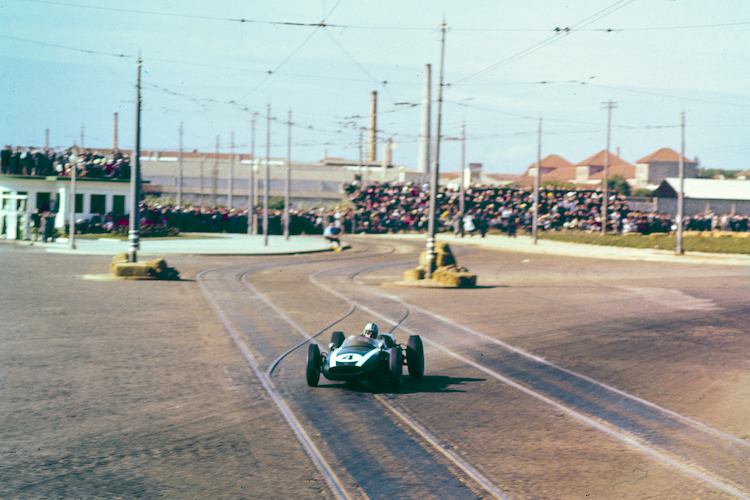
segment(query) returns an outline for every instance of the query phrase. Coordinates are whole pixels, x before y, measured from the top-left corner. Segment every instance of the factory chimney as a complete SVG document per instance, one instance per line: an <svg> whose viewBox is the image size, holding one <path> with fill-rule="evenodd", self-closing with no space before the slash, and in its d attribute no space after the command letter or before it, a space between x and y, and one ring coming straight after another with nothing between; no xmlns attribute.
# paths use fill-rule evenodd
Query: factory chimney
<svg viewBox="0 0 750 500"><path fill-rule="evenodd" d="M377 141L376 134L377 112L377 91L372 91L371 110L371 114L367 152L367 161L376 161L376 145Z"/></svg>
<svg viewBox="0 0 750 500"><path fill-rule="evenodd" d="M114 120L113 141L113 150L117 150L118 148L118 113L114 113Z"/></svg>

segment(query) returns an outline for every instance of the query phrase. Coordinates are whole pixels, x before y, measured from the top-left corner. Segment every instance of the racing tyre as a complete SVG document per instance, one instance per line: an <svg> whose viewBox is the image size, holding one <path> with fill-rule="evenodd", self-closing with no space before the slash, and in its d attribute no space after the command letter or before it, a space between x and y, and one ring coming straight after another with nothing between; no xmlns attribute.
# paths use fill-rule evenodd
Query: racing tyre
<svg viewBox="0 0 750 500"><path fill-rule="evenodd" d="M317 344L311 343L308 349L306 374L307 382L310 387L316 387L319 381L321 369L321 356L319 348Z"/></svg>
<svg viewBox="0 0 750 500"><path fill-rule="evenodd" d="M423 346L420 335L413 335L409 337L406 350L406 358L408 370L410 377L414 379L421 379L424 373L424 357Z"/></svg>
<svg viewBox="0 0 750 500"><path fill-rule="evenodd" d="M397 391L401 389L403 366L403 357L401 348L397 346L390 350L389 361L389 376L392 390Z"/></svg>
<svg viewBox="0 0 750 500"><path fill-rule="evenodd" d="M332 333L331 342L335 348L339 348L342 344L344 340L344 336L343 332L339 331L335 331Z"/></svg>

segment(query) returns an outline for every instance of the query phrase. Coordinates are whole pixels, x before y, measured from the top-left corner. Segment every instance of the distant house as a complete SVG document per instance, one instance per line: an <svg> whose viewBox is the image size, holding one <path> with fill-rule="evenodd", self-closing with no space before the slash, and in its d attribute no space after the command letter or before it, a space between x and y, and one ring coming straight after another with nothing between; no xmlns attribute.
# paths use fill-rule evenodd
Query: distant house
<svg viewBox="0 0 750 500"><path fill-rule="evenodd" d="M558 181L564 183L575 182L575 169L574 165L565 159L558 155L552 154L540 160L540 179L542 183L546 181ZM525 188L533 188L535 181L537 168L535 163L527 167L526 172L516 179L516 184Z"/></svg>
<svg viewBox="0 0 750 500"><path fill-rule="evenodd" d="M619 175L628 180L634 179L636 167L623 160L615 154L609 153L608 158L605 158L607 151L603 150L575 165L576 171L576 184L601 184L604 176L604 171L605 161L608 165L607 172L609 178L615 175Z"/></svg>
<svg viewBox="0 0 750 500"><path fill-rule="evenodd" d="M471 182L469 182L469 170L465 176L465 186L473 185L494 186L505 186L514 184L519 177L518 174L497 174L485 173L475 174L471 176ZM456 190L460 189L460 172L447 172L439 174L439 185L447 187Z"/></svg>
<svg viewBox="0 0 750 500"><path fill-rule="evenodd" d="M669 148L663 148L637 161L635 172L635 180L634 187L643 187L659 185L666 179L670 177L679 177L679 153ZM683 158L684 170L684 178L692 178L696 177L697 162Z"/></svg>
<svg viewBox="0 0 750 500"><path fill-rule="evenodd" d="M749 180L750 178L750 170L744 170L735 175L735 179L740 180Z"/></svg>
<svg viewBox="0 0 750 500"><path fill-rule="evenodd" d="M707 214L737 214L750 215L750 183L742 180L725 180L686 178L684 182L684 214L691 215L700 213ZM670 178L664 180L653 193L656 200L656 211L673 215L677 214L677 198L679 190L679 178Z"/></svg>

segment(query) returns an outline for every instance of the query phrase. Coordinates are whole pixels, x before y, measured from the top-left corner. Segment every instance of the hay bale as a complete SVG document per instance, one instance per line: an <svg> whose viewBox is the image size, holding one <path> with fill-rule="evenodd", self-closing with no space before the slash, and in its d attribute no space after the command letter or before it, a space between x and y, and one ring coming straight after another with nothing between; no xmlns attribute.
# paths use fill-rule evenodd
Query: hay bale
<svg viewBox="0 0 750 500"><path fill-rule="evenodd" d="M144 264L150 271L151 275L156 276L161 276L167 271L168 267L165 260L162 258L149 261L145 261Z"/></svg>
<svg viewBox="0 0 750 500"><path fill-rule="evenodd" d="M132 263L128 262L124 263L115 263L112 274L119 277L133 277L146 278L151 277L150 269L141 262Z"/></svg>
<svg viewBox="0 0 750 500"><path fill-rule="evenodd" d="M432 275L432 279L448 286L465 288L463 287L475 287L477 278L476 274L467 272L465 268L453 265L437 268Z"/></svg>
<svg viewBox="0 0 750 500"><path fill-rule="evenodd" d="M112 261L110 264L110 270L111 274L116 275L114 269L116 264L121 263L126 263L129 261L128 254L124 252L113 257Z"/></svg>
<svg viewBox="0 0 750 500"><path fill-rule="evenodd" d="M446 273L442 273L438 275L433 274L433 278L440 283L448 286L460 288L467 288L476 286L476 275L471 273L453 272L448 272Z"/></svg>
<svg viewBox="0 0 750 500"><path fill-rule="evenodd" d="M435 260L433 266L434 268L448 266L456 264L456 260L452 254L449 244L444 242L436 242L434 250L435 252ZM427 254L425 250L420 254L419 261L419 266L427 266Z"/></svg>
<svg viewBox="0 0 750 500"><path fill-rule="evenodd" d="M416 281L424 279L425 273L425 269L422 267L416 267L418 268L410 269L404 271L403 276L403 281Z"/></svg>
<svg viewBox="0 0 750 500"><path fill-rule="evenodd" d="M144 261L132 263L128 261L128 257L125 252L114 257L110 265L110 270L112 275L120 277L154 278L159 279L179 279L179 273L176 269L168 267L166 261L162 258L155 259L150 261Z"/></svg>

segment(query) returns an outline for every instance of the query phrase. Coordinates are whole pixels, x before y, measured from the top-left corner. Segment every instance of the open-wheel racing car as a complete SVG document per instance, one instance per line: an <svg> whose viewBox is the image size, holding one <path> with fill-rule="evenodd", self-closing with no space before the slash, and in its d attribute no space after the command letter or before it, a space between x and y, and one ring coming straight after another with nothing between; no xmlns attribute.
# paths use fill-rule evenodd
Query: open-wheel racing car
<svg viewBox="0 0 750 500"><path fill-rule="evenodd" d="M420 379L424 373L424 355L423 346L420 336L411 334L406 345L397 344L393 334L380 334L375 323L368 323L362 335L355 335L345 338L343 332L333 332L328 353L322 353L316 343L310 343L308 350L306 374L308 386L314 387L318 385L321 372L326 379L334 381L362 381L388 377L392 390L399 390L402 382L403 365L407 365L409 375L414 379Z"/></svg>

